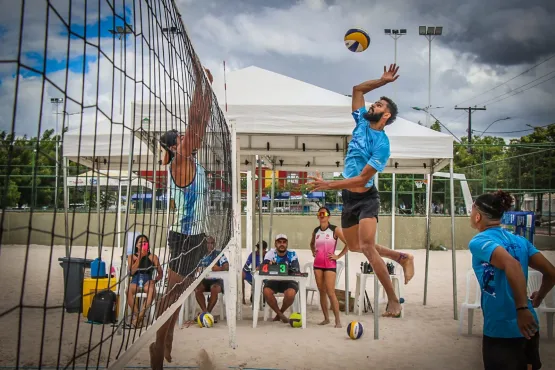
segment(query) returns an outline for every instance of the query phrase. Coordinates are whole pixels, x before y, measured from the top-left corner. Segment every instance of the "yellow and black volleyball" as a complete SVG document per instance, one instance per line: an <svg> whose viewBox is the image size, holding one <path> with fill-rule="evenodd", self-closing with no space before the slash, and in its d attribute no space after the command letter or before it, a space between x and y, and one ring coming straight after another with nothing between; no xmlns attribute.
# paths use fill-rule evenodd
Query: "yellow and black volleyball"
<svg viewBox="0 0 555 370"><path fill-rule="evenodd" d="M355 321L353 321L347 325L347 333L350 338L354 340L358 339L362 336L363 332L363 327L362 323Z"/></svg>
<svg viewBox="0 0 555 370"><path fill-rule="evenodd" d="M370 44L370 38L367 32L359 28L352 28L354 29L349 29L346 33L344 37L344 42L346 46L350 51L355 52L361 52L367 49Z"/></svg>

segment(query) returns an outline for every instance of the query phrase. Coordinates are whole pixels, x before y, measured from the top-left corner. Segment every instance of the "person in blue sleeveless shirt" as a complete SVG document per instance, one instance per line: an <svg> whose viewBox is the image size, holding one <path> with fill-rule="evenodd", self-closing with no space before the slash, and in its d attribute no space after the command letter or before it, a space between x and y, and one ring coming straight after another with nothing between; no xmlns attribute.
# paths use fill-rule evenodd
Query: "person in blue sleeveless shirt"
<svg viewBox="0 0 555 370"><path fill-rule="evenodd" d="M353 87L352 100L352 115L356 123L344 162L343 180L326 181L319 175L314 176L311 185L312 190L342 190L343 209L341 219L341 227L350 251L364 253L388 296L388 302L383 316L400 318L402 309L399 299L396 295L385 262L381 257L389 258L399 263L403 267L406 284L414 277L414 259L412 255L396 251L377 244L375 240L380 204L379 194L374 182L375 174L384 170L390 158L390 142L383 128L395 121L399 109L392 100L383 96L367 109L365 105L364 94L397 80L398 67L393 63L387 70L384 66L384 73L380 79L367 81Z"/></svg>
<svg viewBox="0 0 555 370"><path fill-rule="evenodd" d="M478 232L468 244L472 257L472 266L481 289L481 306L484 318L482 349L483 364L486 370L494 369L513 370L540 369L542 365L539 354L539 323L534 307L538 307L555 283L555 268L527 239L503 229L500 224L503 213L510 209L513 201L512 195L500 190L496 192L483 194L476 199L472 207L470 223ZM528 268L540 271L543 275L541 287L528 298L527 293Z"/></svg>
<svg viewBox="0 0 555 370"><path fill-rule="evenodd" d="M196 154L202 145L212 109L212 91L209 85L213 80L211 73L205 68L206 78L199 60L195 58L192 62L195 84L188 112L185 132L181 133L176 130L170 130L162 135L159 142L162 150L160 164L168 166L168 180L170 184L170 197L175 203L175 212L169 219L167 243L169 248L168 281L167 291L157 309L160 314L175 301L194 279L193 273L207 252L206 234L208 202L208 186L205 173L197 158ZM164 358L170 363L174 329L180 312L178 309L172 317L157 330L156 341L150 345L150 357L152 369L163 369Z"/></svg>
<svg viewBox="0 0 555 370"><path fill-rule="evenodd" d="M222 279L204 278L195 290L196 299L202 311L211 313L217 302L219 293L224 293L224 285ZM218 256L221 252L215 249L215 239L210 235L207 239L207 244L208 254L203 258L201 260L199 264L199 273L209 266ZM222 256L211 269L213 271L229 271L229 263L226 257ZM205 292L210 292L210 297L207 307L206 302L204 295Z"/></svg>
<svg viewBox="0 0 555 370"><path fill-rule="evenodd" d="M243 267L242 274L242 286L243 304L246 304L245 297L245 280L251 285L253 280L252 271L253 258L254 258L255 268L258 270L263 258L266 254L268 245L266 241L262 240L262 251L260 251L260 243L256 243L256 252L251 253L248 257ZM250 301L252 302L252 291Z"/></svg>
<svg viewBox="0 0 555 370"><path fill-rule="evenodd" d="M284 323L288 323L289 319L285 316L284 312L292 305L299 288L298 284L295 280L280 281L264 280L263 295L267 304L276 314L274 321L280 320ZM288 237L284 234L278 234L275 238L275 248L267 252L264 258L263 264L276 264L283 263L287 264L289 270L300 272L300 266L298 257L295 251L288 250ZM274 294L283 292L284 296L282 306L280 309Z"/></svg>

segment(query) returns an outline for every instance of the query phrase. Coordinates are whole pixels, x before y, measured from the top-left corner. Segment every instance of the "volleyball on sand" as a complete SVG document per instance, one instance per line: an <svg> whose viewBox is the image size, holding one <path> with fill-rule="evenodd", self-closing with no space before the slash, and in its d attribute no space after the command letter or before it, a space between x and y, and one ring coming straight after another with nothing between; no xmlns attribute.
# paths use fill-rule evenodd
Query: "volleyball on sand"
<svg viewBox="0 0 555 370"><path fill-rule="evenodd" d="M353 321L347 325L347 333L350 338L354 340L360 338L363 334L363 324L357 321Z"/></svg>
<svg viewBox="0 0 555 370"><path fill-rule="evenodd" d="M300 313L296 312L295 312L290 315L289 320L291 327L298 328L302 327L302 317Z"/></svg>
<svg viewBox="0 0 555 370"><path fill-rule="evenodd" d="M198 315L197 319L197 323L201 328L204 327L211 328L214 324L214 318L211 314L207 312L203 312Z"/></svg>
<svg viewBox="0 0 555 370"><path fill-rule="evenodd" d="M344 41L345 45L350 51L355 52L361 52L365 50L369 47L370 43L370 38L367 32L362 29L358 28L352 28L354 29L349 29L346 33L344 37Z"/></svg>

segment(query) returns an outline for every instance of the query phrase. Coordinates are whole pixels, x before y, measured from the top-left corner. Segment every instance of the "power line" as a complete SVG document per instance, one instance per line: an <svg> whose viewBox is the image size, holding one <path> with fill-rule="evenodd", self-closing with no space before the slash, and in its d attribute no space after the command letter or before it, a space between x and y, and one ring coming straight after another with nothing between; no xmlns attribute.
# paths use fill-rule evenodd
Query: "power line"
<svg viewBox="0 0 555 370"><path fill-rule="evenodd" d="M553 125L553 123L549 124L541 126L536 126L532 128L520 130L511 131L499 132L488 132L491 134L502 134L515 133L531 131L535 130L537 128L544 128ZM482 133L486 131L479 131L473 130L473 132L474 132Z"/></svg>
<svg viewBox="0 0 555 370"><path fill-rule="evenodd" d="M539 85L551 80L555 78L555 76L553 76L548 79L540 82L523 90L514 92L514 93L508 96L502 98L498 100L494 101L488 104L490 105L494 104L513 96L524 92L533 88ZM541 77L541 78L545 77L545 75ZM531 82L537 81L537 79L533 81ZM520 87L527 86L525 85L524 85ZM498 98L502 96L502 95L498 97Z"/></svg>
<svg viewBox="0 0 555 370"><path fill-rule="evenodd" d="M502 86L515 79L521 76L539 66L544 63L554 58L555 58L555 54L554 54L541 62L524 71L518 75L513 77L510 79L490 89L471 98L465 100L460 103L456 104L458 105L462 105L461 104L474 99L487 93L498 88L498 87Z"/></svg>

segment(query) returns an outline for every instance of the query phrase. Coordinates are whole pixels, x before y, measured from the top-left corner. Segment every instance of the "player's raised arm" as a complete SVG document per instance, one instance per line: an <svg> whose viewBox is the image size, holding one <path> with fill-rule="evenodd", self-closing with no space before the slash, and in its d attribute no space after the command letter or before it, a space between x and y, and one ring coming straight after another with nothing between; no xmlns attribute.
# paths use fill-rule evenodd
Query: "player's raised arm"
<svg viewBox="0 0 555 370"><path fill-rule="evenodd" d="M204 87L204 80L201 64L197 62L193 64L193 68L195 75L195 88L193 94L193 98L188 113L189 123L186 131L177 145L181 145L180 151L185 157L189 157L192 153L200 148L203 140L210 117L212 105L212 91L208 86ZM209 70L205 69L211 84L213 80Z"/></svg>
<svg viewBox="0 0 555 370"><path fill-rule="evenodd" d="M388 71L384 65L384 72L381 78L376 80L370 80L362 83L353 87L352 98L352 110L353 112L359 109L365 105L364 93L365 94L388 83L395 81L400 76L396 74L400 68L395 64L391 64Z"/></svg>

